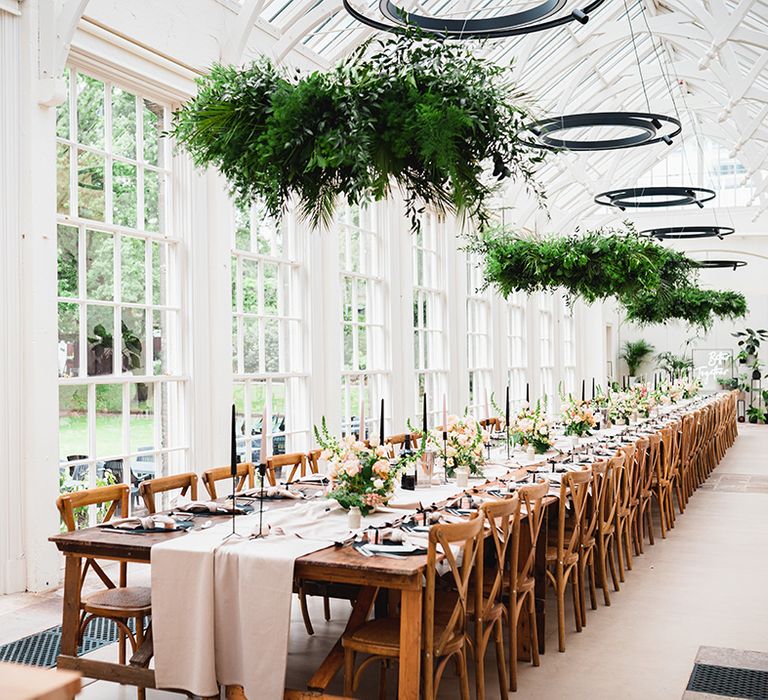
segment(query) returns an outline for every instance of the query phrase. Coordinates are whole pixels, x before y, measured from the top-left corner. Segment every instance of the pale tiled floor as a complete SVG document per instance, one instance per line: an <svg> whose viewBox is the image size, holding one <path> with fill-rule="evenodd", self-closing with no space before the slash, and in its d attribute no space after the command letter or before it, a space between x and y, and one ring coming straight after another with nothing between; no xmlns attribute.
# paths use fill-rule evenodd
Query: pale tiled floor
<svg viewBox="0 0 768 700"><path fill-rule="evenodd" d="M554 610L548 609L547 650L539 669L520 664L518 698L616 699L681 699L699 646L726 647L768 652L768 489L727 489L718 487L698 490L667 540L660 540L637 560L620 592L612 594L612 606L588 612L588 625L580 635L572 630L572 615L568 609L567 653L561 654L556 651L556 628ZM339 634L349 608L345 602L333 601L333 620L326 624L318 607L313 608L316 636L306 637L300 618L294 615L287 685L301 688ZM28 594L0 597L0 643L54 625L59 619L60 592L38 596ZM752 479L736 481L761 485L768 476L768 426L741 425L739 438L715 473L722 485L724 475L749 475ZM135 699L135 690L104 682L91 683L80 696L85 700ZM498 698L492 654L488 660L487 682L489 698ZM447 678L440 697L457 698L455 680ZM359 698L376 698L372 668L370 683L360 690ZM147 696L153 700L183 696L151 690ZM114 648L107 648L100 655L114 655ZM340 692L338 680L329 690ZM254 654L258 653L258 643L254 641Z"/></svg>

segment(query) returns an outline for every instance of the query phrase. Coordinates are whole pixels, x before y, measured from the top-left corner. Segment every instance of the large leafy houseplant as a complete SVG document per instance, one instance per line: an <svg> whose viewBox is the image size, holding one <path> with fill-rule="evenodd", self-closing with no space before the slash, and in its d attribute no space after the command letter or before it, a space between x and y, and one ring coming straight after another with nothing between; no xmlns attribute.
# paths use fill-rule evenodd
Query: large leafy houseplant
<svg viewBox="0 0 768 700"><path fill-rule="evenodd" d="M262 200L271 215L279 217L292 197L296 196L301 210L315 226L329 222L340 195L353 205L386 198L395 184L403 190L412 224L417 228L420 201L444 210L468 214L482 224L488 221L487 200L501 181L519 178L543 198L534 183L533 170L542 153L523 144L518 137L528 113L505 68L473 55L465 44L422 39L408 31L404 35L368 41L331 71L289 74L264 58L244 68L216 65L198 83L198 94L176 113L172 134L199 166L215 165L226 178L240 201Z"/></svg>
<svg viewBox="0 0 768 700"><path fill-rule="evenodd" d="M636 376L637 371L647 356L654 352L655 347L642 338L637 340L625 342L620 355L620 358L625 360L630 376Z"/></svg>
<svg viewBox="0 0 768 700"><path fill-rule="evenodd" d="M589 303L610 298L628 298L644 289L655 289L667 294L686 282L696 264L680 253L659 245L639 235L631 225L625 224L625 228L613 228L576 232L567 236L538 236L501 227L490 227L470 238L468 250L483 256L486 286L491 284L505 297L518 290L525 293L548 292L563 289L571 299L581 298Z"/></svg>

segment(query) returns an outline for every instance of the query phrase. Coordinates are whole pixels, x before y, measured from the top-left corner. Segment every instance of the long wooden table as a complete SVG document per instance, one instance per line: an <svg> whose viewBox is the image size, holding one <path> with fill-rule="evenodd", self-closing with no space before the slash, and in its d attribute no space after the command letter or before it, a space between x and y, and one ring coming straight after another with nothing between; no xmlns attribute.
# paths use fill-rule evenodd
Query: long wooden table
<svg viewBox="0 0 768 700"><path fill-rule="evenodd" d="M296 559L293 577L305 580L357 585L362 586L345 629L352 630L366 621L379 589L399 591L401 611L399 676L399 699L404 700L417 700L420 694L421 652L422 587L426 564L426 555L397 559L386 557L363 557L350 547L327 547ZM65 556L65 569L61 652L58 658L58 668L76 670L89 677L149 688L156 688L154 671L148 667L151 656L151 635L126 665L77 657L81 597L80 588L84 559L90 558L123 562L149 564L152 545L187 534L183 531L137 535L112 529L93 527L56 535L49 538ZM536 552L536 605L538 629L543 631L545 619L547 518L544 518ZM343 664L343 654L340 638L307 684L310 690L325 690ZM524 647L526 635L521 635L520 657L525 659L530 651ZM540 651L544 651L545 634L538 634ZM528 473L524 468L510 474L519 478Z"/></svg>

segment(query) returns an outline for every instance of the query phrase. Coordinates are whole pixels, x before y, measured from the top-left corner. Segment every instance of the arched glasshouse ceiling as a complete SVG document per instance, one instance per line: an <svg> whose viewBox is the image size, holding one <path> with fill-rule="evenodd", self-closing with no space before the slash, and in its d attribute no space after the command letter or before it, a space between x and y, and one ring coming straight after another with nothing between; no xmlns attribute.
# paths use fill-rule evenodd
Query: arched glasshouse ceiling
<svg viewBox="0 0 768 700"><path fill-rule="evenodd" d="M650 111L679 117L683 124L683 137L688 145L706 140L720 145L742 164L745 177L750 181L754 219L768 210L768 126L764 125L768 109L768 4L757 0L666 0L610 0L597 9L585 26L575 23L542 32L476 43L477 51L504 65L510 65L521 88L527 92L541 116L600 111ZM659 144L644 148L586 153L562 153L549 159L540 171L550 199L551 230L561 230L587 219L599 223L617 218L617 212L595 206L593 196L606 189L633 185L675 149ZM289 63L294 50L315 56L319 66L333 65L375 32L349 16L339 0L244 0L236 10L247 23L267 24L276 37L273 52L276 59ZM484 17L510 12L510 4L492 0L421 0L405 5L406 9L447 17ZM499 205L512 210L515 222L531 225L537 219L536 203L527 201L523 191L508 191ZM378 0L365 0L370 14L378 12ZM515 3L513 10L525 9L530 3ZM629 19L636 38L636 51L632 44ZM239 60L247 61L254 56L244 54ZM696 185L700 182L669 183Z"/></svg>

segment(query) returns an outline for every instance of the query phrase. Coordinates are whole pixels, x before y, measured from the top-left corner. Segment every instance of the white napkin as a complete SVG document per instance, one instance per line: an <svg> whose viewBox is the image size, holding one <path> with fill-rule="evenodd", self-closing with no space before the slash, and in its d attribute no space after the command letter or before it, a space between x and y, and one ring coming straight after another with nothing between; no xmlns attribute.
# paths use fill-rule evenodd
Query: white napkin
<svg viewBox="0 0 768 700"><path fill-rule="evenodd" d="M177 523L172 517L164 515L152 515L144 517L133 517L110 521L103 524L119 529L131 530L146 529L166 529L171 530L176 529Z"/></svg>
<svg viewBox="0 0 768 700"><path fill-rule="evenodd" d="M302 494L290 491L290 490L282 486L269 486L264 489L264 496L267 498L280 498L301 499L303 498ZM261 487L246 490L237 494L247 497L259 497L261 494Z"/></svg>

